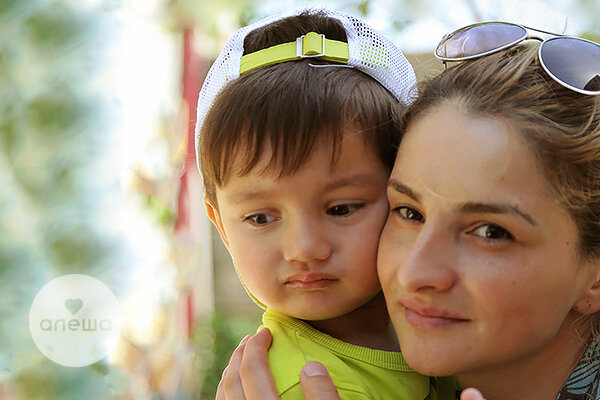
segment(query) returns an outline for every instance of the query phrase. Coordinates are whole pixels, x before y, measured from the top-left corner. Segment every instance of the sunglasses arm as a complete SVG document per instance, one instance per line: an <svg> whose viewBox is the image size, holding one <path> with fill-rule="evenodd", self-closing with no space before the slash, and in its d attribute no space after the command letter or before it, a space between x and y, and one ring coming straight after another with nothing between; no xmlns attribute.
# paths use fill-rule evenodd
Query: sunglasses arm
<svg viewBox="0 0 600 400"><path fill-rule="evenodd" d="M529 27L524 25L521 26L526 29L529 30L542 33L555 36L566 36L563 34L559 34L543 30ZM529 38L533 38L535 37L531 37Z"/></svg>

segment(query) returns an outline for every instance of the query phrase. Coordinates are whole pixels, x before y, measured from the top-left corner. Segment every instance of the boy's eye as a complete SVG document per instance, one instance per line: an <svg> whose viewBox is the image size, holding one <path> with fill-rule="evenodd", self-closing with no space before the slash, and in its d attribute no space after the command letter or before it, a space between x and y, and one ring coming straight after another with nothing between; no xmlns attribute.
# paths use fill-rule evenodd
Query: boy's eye
<svg viewBox="0 0 600 400"><path fill-rule="evenodd" d="M276 217L272 215L261 213L257 214L256 214L248 216L244 218L244 221L248 222L256 226L262 226L267 224L276 220Z"/></svg>
<svg viewBox="0 0 600 400"><path fill-rule="evenodd" d="M357 210L363 207L363 204L339 204L341 205L336 205L330 208L326 211L328 215L345 217L350 215L356 211Z"/></svg>
<svg viewBox="0 0 600 400"><path fill-rule="evenodd" d="M393 212L397 212L403 219L421 222L424 222L425 219L421 213L414 209L406 206L400 206L394 209L393 208Z"/></svg>
<svg viewBox="0 0 600 400"><path fill-rule="evenodd" d="M491 241L500 240L504 240L508 239L509 240L513 239L513 236L505 229L497 225L493 224L485 224L476 228L472 233L483 238Z"/></svg>

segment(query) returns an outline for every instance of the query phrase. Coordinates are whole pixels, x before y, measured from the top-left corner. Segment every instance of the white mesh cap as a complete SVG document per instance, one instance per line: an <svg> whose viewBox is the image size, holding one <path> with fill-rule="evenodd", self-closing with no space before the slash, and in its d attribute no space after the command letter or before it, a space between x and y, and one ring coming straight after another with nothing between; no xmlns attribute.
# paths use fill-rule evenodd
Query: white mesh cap
<svg viewBox="0 0 600 400"><path fill-rule="evenodd" d="M216 97L223 89L227 83L239 77L244 40L247 34L256 29L288 17L300 14L305 11L322 12L326 15L341 22L346 32L349 50L349 57L348 64L376 79L401 102L405 104L411 103L417 97L416 78L413 69L400 49L388 39L359 19L350 15L335 11L323 10L302 9L289 13L270 16L236 31L228 41L208 72L199 95L197 113L197 120L195 132L195 146L198 150L199 135L204 120ZM199 154L197 151L197 163L200 168Z"/></svg>

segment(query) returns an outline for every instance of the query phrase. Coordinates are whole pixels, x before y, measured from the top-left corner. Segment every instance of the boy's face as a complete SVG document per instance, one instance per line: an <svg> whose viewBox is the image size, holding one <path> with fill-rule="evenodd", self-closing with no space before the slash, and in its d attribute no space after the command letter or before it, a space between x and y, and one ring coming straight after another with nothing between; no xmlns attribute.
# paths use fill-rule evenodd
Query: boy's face
<svg viewBox="0 0 600 400"><path fill-rule="evenodd" d="M270 160L265 156L247 176L232 176L216 193L219 210L206 202L209 216L218 229L222 239L232 256L246 287L262 303L280 312L305 320L321 320L341 316L362 306L380 291L376 268L376 260L379 237L388 213L386 186L389 171L359 136L347 129L341 148L341 153L335 165L331 168L331 149L329 145L318 145L307 163L293 174L278 179L279 171L264 168Z"/></svg>

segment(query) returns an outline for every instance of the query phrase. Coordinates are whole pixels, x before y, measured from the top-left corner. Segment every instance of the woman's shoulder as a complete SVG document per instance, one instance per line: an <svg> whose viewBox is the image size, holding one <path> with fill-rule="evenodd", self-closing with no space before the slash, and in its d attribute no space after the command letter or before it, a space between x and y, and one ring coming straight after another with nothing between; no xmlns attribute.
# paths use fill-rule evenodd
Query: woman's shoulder
<svg viewBox="0 0 600 400"><path fill-rule="evenodd" d="M600 335L598 335L588 348L557 396L557 400L576 400L580 399L585 400L600 400Z"/></svg>

